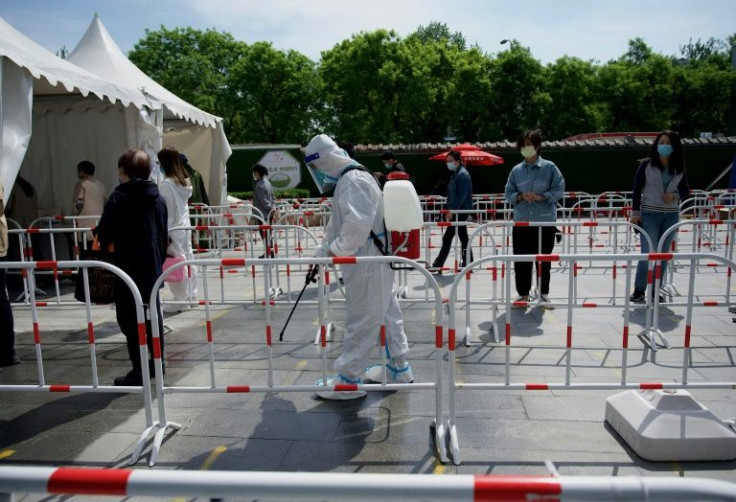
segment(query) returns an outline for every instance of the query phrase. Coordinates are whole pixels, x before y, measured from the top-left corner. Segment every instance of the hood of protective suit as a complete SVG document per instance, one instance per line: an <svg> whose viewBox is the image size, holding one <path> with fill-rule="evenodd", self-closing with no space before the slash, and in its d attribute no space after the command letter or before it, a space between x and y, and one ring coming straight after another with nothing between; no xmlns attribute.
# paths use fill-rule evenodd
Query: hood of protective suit
<svg viewBox="0 0 736 502"><path fill-rule="evenodd" d="M187 204L193 192L193 188L191 184L186 186L182 186L176 183L175 179L169 178L165 178L165 181L167 181L171 188L171 190L176 196L178 202L183 201L184 204Z"/></svg>
<svg viewBox="0 0 736 502"><path fill-rule="evenodd" d="M342 172L346 167L354 162L345 151L336 144L333 139L323 133L312 138L305 150L305 155L308 163L312 163L317 168L321 170L326 174L333 177L338 178Z"/></svg>

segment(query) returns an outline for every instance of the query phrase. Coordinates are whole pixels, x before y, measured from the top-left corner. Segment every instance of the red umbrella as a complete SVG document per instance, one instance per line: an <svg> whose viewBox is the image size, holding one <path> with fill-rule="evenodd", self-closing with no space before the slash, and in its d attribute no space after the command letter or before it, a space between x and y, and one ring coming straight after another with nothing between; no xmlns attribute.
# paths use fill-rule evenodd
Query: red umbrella
<svg viewBox="0 0 736 502"><path fill-rule="evenodd" d="M503 164L505 159L479 149L476 146L468 144L461 144L452 148L451 151L459 151L461 155L461 161L467 166L487 166ZM436 161L440 161L444 162L449 152L438 154L429 158L429 160Z"/></svg>

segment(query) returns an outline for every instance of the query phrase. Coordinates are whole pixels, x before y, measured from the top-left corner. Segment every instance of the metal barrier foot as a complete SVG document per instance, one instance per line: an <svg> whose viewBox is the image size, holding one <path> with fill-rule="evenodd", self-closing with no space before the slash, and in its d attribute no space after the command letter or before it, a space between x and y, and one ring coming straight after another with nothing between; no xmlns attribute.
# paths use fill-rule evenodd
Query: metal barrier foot
<svg viewBox="0 0 736 502"><path fill-rule="evenodd" d="M159 422L154 422L152 425L147 427L141 434L137 443L136 447L133 452L128 462L128 465L133 465L137 463L144 448L147 441L148 437L153 430L159 427Z"/></svg>
<svg viewBox="0 0 736 502"><path fill-rule="evenodd" d="M157 461L163 440L167 429L171 429L173 431L181 429L181 424L173 422L167 422L165 427L159 427L159 428L154 437L152 446L151 455L149 459L149 467L153 467Z"/></svg>
<svg viewBox="0 0 736 502"><path fill-rule="evenodd" d="M452 424L449 428L449 439L450 449L452 460L454 465L460 465L461 463L458 435L456 425Z"/></svg>
<svg viewBox="0 0 736 502"><path fill-rule="evenodd" d="M435 446L441 463L447 463L449 460L447 454L447 446L446 448L447 440L447 430L445 424L441 422L438 426L436 419L431 421L430 427L435 429Z"/></svg>
<svg viewBox="0 0 736 502"><path fill-rule="evenodd" d="M659 348L664 348L668 349L671 347L669 343L660 330L649 329L644 331L643 331L637 336L644 345L648 347L655 353ZM659 342L656 340L659 339Z"/></svg>

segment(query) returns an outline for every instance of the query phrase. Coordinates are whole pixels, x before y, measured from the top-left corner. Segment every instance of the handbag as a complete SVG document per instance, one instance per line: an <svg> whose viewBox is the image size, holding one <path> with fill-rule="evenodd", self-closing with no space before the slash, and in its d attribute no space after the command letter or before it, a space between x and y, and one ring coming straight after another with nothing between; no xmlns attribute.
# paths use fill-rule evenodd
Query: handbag
<svg viewBox="0 0 736 502"><path fill-rule="evenodd" d="M186 267L181 267L164 277L164 282L178 283L183 281L185 277L185 273ZM164 272L169 268L181 262L185 261L185 256L180 255L175 257L167 256L164 262L162 267Z"/></svg>
<svg viewBox="0 0 736 502"><path fill-rule="evenodd" d="M87 267L90 301L92 303L101 304L114 303L114 284L116 276L112 271L99 267ZM111 243L105 251L101 249L96 235L90 249L82 250L80 254L80 260L92 260L101 261L114 264L114 257L113 255L114 247ZM77 276L77 281L75 291L75 299L82 302L86 302L84 287L83 270L80 269Z"/></svg>

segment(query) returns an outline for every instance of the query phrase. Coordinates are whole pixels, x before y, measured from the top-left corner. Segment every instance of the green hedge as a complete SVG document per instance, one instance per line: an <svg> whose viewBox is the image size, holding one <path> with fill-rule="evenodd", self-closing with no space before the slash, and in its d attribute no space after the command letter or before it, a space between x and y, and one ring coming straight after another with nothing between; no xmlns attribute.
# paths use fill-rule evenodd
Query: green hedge
<svg viewBox="0 0 736 502"><path fill-rule="evenodd" d="M556 149L542 150L542 156L556 163L564 175L567 191L582 191L595 194L607 191L628 191L632 189L634 177L640 159L648 154L648 147L625 148L600 147L596 148ZM693 189L705 189L731 161L735 152L732 145L689 145L684 148L690 185ZM252 193L252 177L250 167L269 150L287 150L298 160L304 155L299 149L272 147L264 144L263 148L234 151L227 164L228 186L231 190ZM414 180L418 194L430 194L438 180L448 180L450 174L444 163L429 161L429 157L433 152L417 153L397 153L397 158L405 167ZM505 164L487 167L469 167L475 194L503 192L511 168L522 160L517 149L505 149L491 152L504 158ZM356 155L358 161L372 171L383 171L379 152L366 153ZM300 189L314 196L319 196L313 181L303 165ZM725 188L730 177L726 176L715 188Z"/></svg>
<svg viewBox="0 0 736 502"><path fill-rule="evenodd" d="M307 189L291 189L287 190L279 191L274 191L274 195L277 199L290 198L306 198L310 197L310 191ZM237 191L235 192L228 192L228 194L239 199L248 200L253 198L253 191Z"/></svg>

